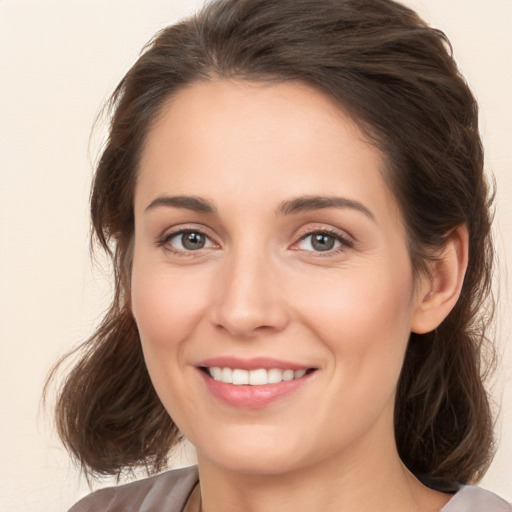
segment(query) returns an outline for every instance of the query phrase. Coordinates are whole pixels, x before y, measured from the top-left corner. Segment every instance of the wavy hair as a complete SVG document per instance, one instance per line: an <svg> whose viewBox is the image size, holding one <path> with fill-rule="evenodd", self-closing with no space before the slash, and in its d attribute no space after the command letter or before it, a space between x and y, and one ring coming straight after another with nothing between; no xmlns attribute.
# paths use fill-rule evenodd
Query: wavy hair
<svg viewBox="0 0 512 512"><path fill-rule="evenodd" d="M112 304L98 330L78 349L79 358L59 392L56 413L58 431L66 446L89 474L117 473L143 464L151 473L165 467L169 450L181 438L178 430L154 391L144 362L137 327L128 306L134 221L133 201L139 158L148 130L165 102L178 91L193 83L217 78L267 82L300 81L333 98L357 123L381 151L386 161L385 177L399 204L406 226L410 254L415 272L422 273L456 227L465 224L469 233L469 262L459 301L443 323L432 333L411 335L397 391L395 410L395 433L399 454L408 469L430 486L440 489L455 489L459 483L477 481L487 469L493 454L493 422L484 382L488 350L486 331L493 309L491 293L493 251L490 234L491 196L483 171L483 151L478 129L478 105L453 59L450 44L443 32L429 27L415 12L392 0L214 0L195 15L160 31L118 85L109 102L111 114L109 136L97 165L91 197L93 235L113 260L115 293Z"/></svg>

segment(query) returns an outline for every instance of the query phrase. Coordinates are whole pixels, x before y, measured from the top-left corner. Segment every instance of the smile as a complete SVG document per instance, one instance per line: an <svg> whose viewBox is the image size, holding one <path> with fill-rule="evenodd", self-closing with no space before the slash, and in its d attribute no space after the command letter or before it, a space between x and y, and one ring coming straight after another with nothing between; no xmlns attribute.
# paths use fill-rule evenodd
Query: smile
<svg viewBox="0 0 512 512"><path fill-rule="evenodd" d="M212 395L229 406L238 408L259 409L269 406L274 402L287 396L295 394L309 382L318 369L288 362L265 358L256 358L249 360L242 360L237 358L223 357L203 361L197 368L207 388Z"/></svg>
<svg viewBox="0 0 512 512"><path fill-rule="evenodd" d="M222 383L236 385L243 385L260 386L270 384L277 384L282 382L286 382L301 378L305 376L308 370L304 369L297 370L289 369L272 368L268 369L260 368L261 369L247 370L238 368L220 367L209 367L205 369L214 380Z"/></svg>

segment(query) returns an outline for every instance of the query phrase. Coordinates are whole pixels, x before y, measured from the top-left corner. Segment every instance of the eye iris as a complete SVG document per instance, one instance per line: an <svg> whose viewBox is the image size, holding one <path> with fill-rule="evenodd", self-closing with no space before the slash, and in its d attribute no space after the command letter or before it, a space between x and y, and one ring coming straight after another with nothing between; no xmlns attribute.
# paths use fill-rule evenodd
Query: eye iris
<svg viewBox="0 0 512 512"><path fill-rule="evenodd" d="M185 249L190 250L195 250L203 248L205 244L205 236L199 233L195 232L191 232L182 234L182 244Z"/></svg>
<svg viewBox="0 0 512 512"><path fill-rule="evenodd" d="M312 235L312 239L311 243L313 248L318 251L325 251L330 250L335 246L335 241L333 237L326 234L319 233Z"/></svg>

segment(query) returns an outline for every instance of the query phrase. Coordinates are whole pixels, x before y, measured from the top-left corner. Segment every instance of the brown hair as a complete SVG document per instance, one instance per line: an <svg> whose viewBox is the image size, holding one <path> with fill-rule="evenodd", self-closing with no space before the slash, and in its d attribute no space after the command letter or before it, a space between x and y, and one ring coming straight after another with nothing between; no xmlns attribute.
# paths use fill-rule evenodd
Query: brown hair
<svg viewBox="0 0 512 512"><path fill-rule="evenodd" d="M57 424L62 440L87 471L98 473L119 473L122 469L144 464L151 471L159 471L180 434L153 389L144 362L136 325L128 305L133 228L133 197L139 157L150 124L168 98L191 83L217 77L256 81L301 81L334 98L355 119L388 161L385 176L399 203L406 225L411 258L416 271L422 273L455 227L465 223L469 232L469 264L459 301L444 322L432 333L411 336L398 388L395 415L395 433L400 456L409 469L430 485L450 489L458 484L480 479L491 461L493 444L492 421L487 394L483 385L485 331L493 305L483 301L489 297L493 255L490 237L490 199L483 171L483 154L478 129L477 104L452 58L450 44L443 33L428 26L412 10L390 0L216 0L194 16L159 32L114 91L110 105L112 114L109 137L98 164L92 192L91 209L94 234L113 259L116 285L114 300L100 327L82 347L81 357L61 388L57 406Z"/></svg>

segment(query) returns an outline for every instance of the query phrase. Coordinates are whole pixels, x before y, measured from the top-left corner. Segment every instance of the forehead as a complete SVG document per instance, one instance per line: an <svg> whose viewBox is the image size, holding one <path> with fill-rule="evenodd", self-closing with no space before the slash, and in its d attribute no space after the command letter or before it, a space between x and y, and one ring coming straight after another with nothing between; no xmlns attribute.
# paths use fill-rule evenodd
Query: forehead
<svg viewBox="0 0 512 512"><path fill-rule="evenodd" d="M221 147L226 143L226 131L232 140L235 136L232 130L234 126L238 136L248 142L257 143L279 135L281 145L288 141L293 144L305 138L309 143L315 131L321 135L333 130L350 134L366 144L367 140L357 124L342 106L326 95L302 82L255 82L218 79L194 83L180 90L164 103L148 132L144 153L151 150L151 141L159 137L154 133L165 131L167 136L184 139L189 135L193 135L194 140L204 143L204 139L198 139L207 133L212 144Z"/></svg>
<svg viewBox="0 0 512 512"><path fill-rule="evenodd" d="M235 81L219 80L194 84L182 90L166 103L150 129L142 155L136 192L136 202L144 198L144 203L160 193L187 194L193 193L206 197L217 194L237 198L243 191L244 201L261 201L262 196L267 200L282 201L283 192L290 196L309 194L314 195L350 194L359 200L369 195L379 196L382 206L396 206L382 176L384 160L379 150L369 143L355 121L331 99L312 88L300 83L263 84Z"/></svg>

